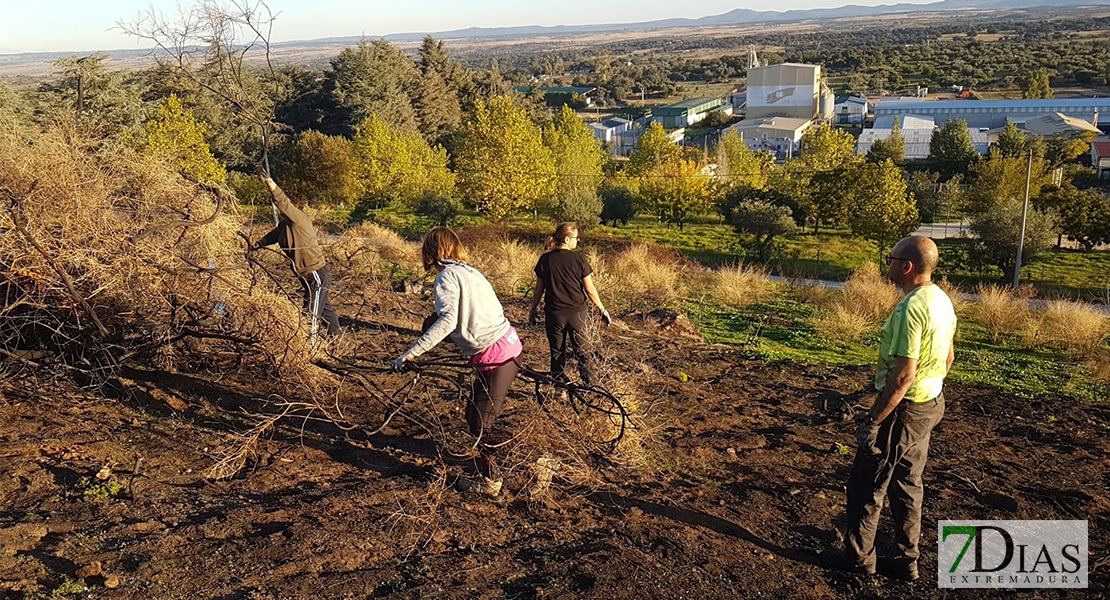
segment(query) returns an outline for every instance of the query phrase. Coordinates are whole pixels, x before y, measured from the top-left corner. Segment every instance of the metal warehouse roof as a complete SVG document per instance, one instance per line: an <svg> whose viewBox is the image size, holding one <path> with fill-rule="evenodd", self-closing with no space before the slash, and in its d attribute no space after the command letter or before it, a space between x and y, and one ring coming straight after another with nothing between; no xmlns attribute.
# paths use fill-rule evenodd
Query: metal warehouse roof
<svg viewBox="0 0 1110 600"><path fill-rule="evenodd" d="M907 114L898 116L892 115L883 116L876 118L873 129L892 129L895 118L899 118L899 125L901 130L918 129L925 129L932 130L935 126L935 120L931 117Z"/></svg>
<svg viewBox="0 0 1110 600"><path fill-rule="evenodd" d="M721 104L720 98L691 98L661 107L657 107L656 110L674 111L689 110L699 108L714 103Z"/></svg>
<svg viewBox="0 0 1110 600"><path fill-rule="evenodd" d="M875 110L894 109L901 111L912 110L932 111L942 109L965 109L970 108L1003 110L1019 107L1031 107L1047 109L1054 108L1070 108L1096 106L1103 106L1110 107L1110 97L1098 98L1076 98L1032 100L1019 99L1003 100L952 100L920 101L916 99L881 99Z"/></svg>

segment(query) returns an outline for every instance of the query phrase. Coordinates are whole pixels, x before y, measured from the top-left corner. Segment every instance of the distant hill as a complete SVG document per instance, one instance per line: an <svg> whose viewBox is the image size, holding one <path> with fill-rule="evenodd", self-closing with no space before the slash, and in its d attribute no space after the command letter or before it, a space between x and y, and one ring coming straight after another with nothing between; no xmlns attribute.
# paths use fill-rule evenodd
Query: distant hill
<svg viewBox="0 0 1110 600"><path fill-rule="evenodd" d="M1110 6L1110 0L944 0L925 4L902 3L876 6L847 5L835 8L811 9L780 11L758 11L740 8L722 14L696 18L675 18L640 22L578 25L500 27L493 28L475 27L440 32L412 32L381 36L395 42L413 42L429 34L439 39L524 39L536 36L555 36L607 32L656 30L680 27L699 27L745 25L769 22L779 23L874 16L902 13L934 13L948 11L998 11L1043 8ZM74 50L62 52L14 53L6 52L0 49L0 75L11 75L45 64L54 59L74 54ZM309 49L354 44L363 36L344 36L274 43L275 47ZM119 66L147 59L150 50L140 49L110 50L112 62ZM374 40L380 36L368 36Z"/></svg>
<svg viewBox="0 0 1110 600"><path fill-rule="evenodd" d="M847 5L835 8L780 11L758 11L740 8L721 14L694 19L688 18L676 18L641 22L581 25L497 27L493 28L474 27L440 32L416 32L386 35L385 39L396 41L415 41L430 33L436 38L451 39L476 38L495 38L562 35L599 32L750 24L764 22L783 22L872 16L899 13L956 11L967 10L1009 10L1046 7L1108 6L1110 0L943 0L939 2L923 4L903 3L875 6ZM312 43L356 43L362 36L347 36L287 43L307 44Z"/></svg>

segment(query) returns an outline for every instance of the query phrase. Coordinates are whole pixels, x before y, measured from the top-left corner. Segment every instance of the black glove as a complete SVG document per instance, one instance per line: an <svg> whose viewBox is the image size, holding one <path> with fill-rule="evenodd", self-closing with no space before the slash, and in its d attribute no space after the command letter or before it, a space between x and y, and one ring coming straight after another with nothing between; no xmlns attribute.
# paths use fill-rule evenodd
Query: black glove
<svg viewBox="0 0 1110 600"><path fill-rule="evenodd" d="M529 326L535 326L538 321L538 309L534 309L530 311L528 322Z"/></svg>
<svg viewBox="0 0 1110 600"><path fill-rule="evenodd" d="M255 173L259 178L264 179L271 179L270 173L263 163L258 163L255 168Z"/></svg>
<svg viewBox="0 0 1110 600"><path fill-rule="evenodd" d="M857 429L856 434L857 447L858 451L867 454L878 454L882 451L876 446L879 428L879 424L874 421L872 417L868 414L860 423Z"/></svg>
<svg viewBox="0 0 1110 600"><path fill-rule="evenodd" d="M602 320L606 326L612 326L612 319L608 311L602 308L601 312L601 316Z"/></svg>

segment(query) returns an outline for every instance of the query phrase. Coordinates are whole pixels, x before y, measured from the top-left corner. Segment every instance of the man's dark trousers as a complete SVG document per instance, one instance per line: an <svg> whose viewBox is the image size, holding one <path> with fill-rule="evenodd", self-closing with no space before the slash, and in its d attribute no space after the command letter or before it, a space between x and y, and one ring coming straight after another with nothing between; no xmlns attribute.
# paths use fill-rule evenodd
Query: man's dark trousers
<svg viewBox="0 0 1110 600"><path fill-rule="evenodd" d="M319 269L302 276L300 280L304 294L304 310L308 312L311 317L315 317L317 322L312 324L319 328L318 320L323 320L325 327L324 333L329 336L339 336L342 332L339 323L337 314L330 301L330 296L329 292L332 281L329 267L325 265Z"/></svg>
<svg viewBox="0 0 1110 600"><path fill-rule="evenodd" d="M880 426L875 446L879 451L876 455L866 448L858 448L847 486L847 529L845 538L846 556L850 566L874 570L876 562L874 543L884 497L888 494L895 524L896 554L892 561L897 568L908 569L915 568L919 552L923 490L922 476L926 462L931 432L944 416L944 398L942 394L935 399L918 404L904 399Z"/></svg>

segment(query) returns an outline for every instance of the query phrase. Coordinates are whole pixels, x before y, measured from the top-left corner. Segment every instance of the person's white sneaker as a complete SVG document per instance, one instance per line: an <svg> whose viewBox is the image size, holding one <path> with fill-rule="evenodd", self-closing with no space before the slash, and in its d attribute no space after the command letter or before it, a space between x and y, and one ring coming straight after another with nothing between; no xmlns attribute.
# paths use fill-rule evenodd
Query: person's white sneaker
<svg viewBox="0 0 1110 600"><path fill-rule="evenodd" d="M503 481L502 479L495 480L482 476L476 483L478 492L490 498L497 498L501 493Z"/></svg>

